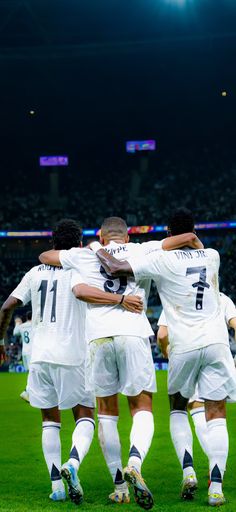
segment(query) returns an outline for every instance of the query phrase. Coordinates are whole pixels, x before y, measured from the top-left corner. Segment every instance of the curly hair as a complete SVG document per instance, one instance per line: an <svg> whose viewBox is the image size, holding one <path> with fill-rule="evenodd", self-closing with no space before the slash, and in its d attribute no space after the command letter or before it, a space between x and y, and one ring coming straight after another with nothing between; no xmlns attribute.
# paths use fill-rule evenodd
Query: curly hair
<svg viewBox="0 0 236 512"><path fill-rule="evenodd" d="M176 235L190 232L194 232L194 220L193 213L188 209L184 207L181 207L174 211L174 212L170 218L168 224L168 230L170 231L171 235Z"/></svg>
<svg viewBox="0 0 236 512"><path fill-rule="evenodd" d="M65 249L69 249L73 247L79 247L82 240L82 229L80 225L76 221L72 219L65 219L60 220L57 224L52 234L53 244L54 249L58 250Z"/></svg>

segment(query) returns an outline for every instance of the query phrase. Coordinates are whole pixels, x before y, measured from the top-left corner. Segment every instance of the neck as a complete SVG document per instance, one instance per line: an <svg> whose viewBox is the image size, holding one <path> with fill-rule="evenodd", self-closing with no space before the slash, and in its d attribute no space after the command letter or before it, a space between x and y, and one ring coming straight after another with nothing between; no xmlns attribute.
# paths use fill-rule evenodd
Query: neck
<svg viewBox="0 0 236 512"><path fill-rule="evenodd" d="M117 237L115 236L110 239L108 239L104 240L104 244L105 246L109 244L109 243L113 241L114 242L122 244L126 243L124 238L122 239L121 237Z"/></svg>

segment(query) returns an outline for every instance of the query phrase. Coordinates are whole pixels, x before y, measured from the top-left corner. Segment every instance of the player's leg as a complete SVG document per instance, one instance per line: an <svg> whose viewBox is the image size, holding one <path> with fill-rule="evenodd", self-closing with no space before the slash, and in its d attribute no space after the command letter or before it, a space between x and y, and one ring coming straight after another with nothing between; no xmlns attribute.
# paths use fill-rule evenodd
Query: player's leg
<svg viewBox="0 0 236 512"><path fill-rule="evenodd" d="M131 413L133 420L130 436L130 447L128 465L124 470L124 478L132 484L136 501L142 507L147 509L153 507L153 498L151 493L141 475L141 465L150 447L154 431L154 424L152 410L152 393L156 391L156 378L149 339L127 336L128 337L118 336L115 341L121 393L127 396Z"/></svg>
<svg viewBox="0 0 236 512"><path fill-rule="evenodd" d="M119 417L118 400L117 394L119 390L119 376L116 359L116 354L113 338L103 338L105 339L94 340L90 345L91 369L92 379L96 396L98 400L98 435L100 444L110 473L115 487L114 492L109 495L110 500L120 503L129 501L129 494L127 485L124 481L122 475L123 471L121 457L121 448L119 435L117 426Z"/></svg>
<svg viewBox="0 0 236 512"><path fill-rule="evenodd" d="M68 461L64 463L61 470L61 474L68 484L68 489L70 498L74 503L79 504L83 501L83 491L77 474L80 466L84 458L88 452L93 439L95 427L94 416L94 408L79 405L75 405L72 409L76 425L72 435L72 445Z"/></svg>
<svg viewBox="0 0 236 512"><path fill-rule="evenodd" d="M29 402L28 384L28 375L27 377L27 381L25 390L20 394L20 397L27 402ZM29 357L26 355L22 355L23 365L27 373L29 370Z"/></svg>
<svg viewBox="0 0 236 512"><path fill-rule="evenodd" d="M189 399L188 408L190 414L192 418L195 429L195 432L201 447L204 453L208 456L208 450L207 443L208 431L205 414L205 405L204 400L200 399L198 395L198 386L196 386L195 394Z"/></svg>
<svg viewBox="0 0 236 512"><path fill-rule="evenodd" d="M183 499L192 499L197 486L197 481L193 463L193 441L191 428L189 422L187 410L188 399L185 398L178 392L173 395L169 395L170 405L170 431L173 444L183 472L183 481L181 494Z"/></svg>
<svg viewBox="0 0 236 512"><path fill-rule="evenodd" d="M49 497L55 501L65 500L66 498L65 489L60 472L61 468L61 451L60 430L61 426L60 413L57 407L47 409L41 409L42 417L42 447L45 460L48 468L49 474L52 484L52 492Z"/></svg>
<svg viewBox="0 0 236 512"><path fill-rule="evenodd" d="M98 403L98 435L101 448L109 471L115 487L114 492L109 495L110 500L119 503L127 503L130 501L128 489L127 485L123 478L123 470L121 458L121 447L119 434L117 426L118 426L119 413L118 396L119 395L115 394L107 397L101 397L97 399Z"/></svg>
<svg viewBox="0 0 236 512"><path fill-rule="evenodd" d="M43 426L42 435L42 447L50 478L52 485L52 492L49 497L54 500L64 500L66 496L63 482L62 481L60 473L61 467L61 453L60 430L61 425L60 418L60 414L58 410L58 398L50 372L51 365L47 363L38 363L30 365L30 368L28 380L30 404L34 407L41 409L42 413Z"/></svg>
<svg viewBox="0 0 236 512"><path fill-rule="evenodd" d="M206 410L206 417L208 432L208 451L210 475L209 498L209 505L219 505L224 503L225 501L222 489L222 484L228 456L229 443L226 419L226 415L225 400L219 401L212 401L206 400L205 404Z"/></svg>
<svg viewBox="0 0 236 512"><path fill-rule="evenodd" d="M208 431L208 452L210 475L211 484L209 488L208 497L209 505L216 506L222 505L225 501L222 489L223 480L228 454L228 436L226 420L225 398L228 396L234 400L236 397L236 374L233 359L228 345L218 344L216 345L211 345L203 349L203 362L199 376L199 394L205 398L205 406Z"/></svg>
<svg viewBox="0 0 236 512"><path fill-rule="evenodd" d="M201 355L200 350L195 350L190 352L179 354L171 353L169 358L168 381L168 391L170 402L170 431L172 440L183 472L183 481L181 495L183 499L192 499L197 486L197 481L193 463L193 439L187 411L188 398L193 395L195 388L201 362Z"/></svg>
<svg viewBox="0 0 236 512"><path fill-rule="evenodd" d="M151 491L148 488L141 474L142 464L150 448L154 432L154 422L152 410L152 393L143 391L138 396L129 396L128 399L130 411L133 420L130 435L130 446L128 464L124 471L124 478L133 486L135 498L138 504L145 509L150 509L153 505L153 499Z"/></svg>
<svg viewBox="0 0 236 512"><path fill-rule="evenodd" d="M81 366L65 366L55 365L52 372L54 385L57 392L59 409L63 410L72 409L76 423L74 431L72 435L72 445L68 461L61 467L61 474L68 486L68 490L71 501L77 504L81 503L83 499L83 491L77 474L79 467L91 444L93 438L95 425L94 420L94 415L95 399L94 394L85 389L85 363L82 363Z"/></svg>

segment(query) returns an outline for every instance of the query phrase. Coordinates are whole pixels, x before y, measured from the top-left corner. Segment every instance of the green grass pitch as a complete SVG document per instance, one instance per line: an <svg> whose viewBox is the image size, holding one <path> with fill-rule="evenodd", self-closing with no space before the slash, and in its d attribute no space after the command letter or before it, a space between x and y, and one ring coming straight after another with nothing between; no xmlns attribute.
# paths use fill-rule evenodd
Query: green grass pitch
<svg viewBox="0 0 236 512"><path fill-rule="evenodd" d="M62 503L52 503L48 498L50 490L50 483L47 470L41 450L41 419L39 411L32 408L18 397L24 387L27 376L20 374L0 374L0 439L1 447L0 470L0 510L5 512L74 511L77 507L69 501ZM154 495L155 505L153 509L160 512L203 511L207 506L207 478L208 472L207 461L196 440L194 440L194 451L195 465L199 481L199 489L194 502L181 502L179 497L181 478L181 470L171 443L168 425L169 413L166 389L166 372L159 371L157 375L158 387L159 391L154 401L154 409L156 430L152 445L146 460L143 465L143 475ZM84 489L85 499L83 504L79 508L85 511L112 511L121 507L124 512L128 511L132 512L140 510L132 498L131 503L127 505L109 504L107 498L113 487L98 444L96 431L92 446L80 469L80 478ZM230 452L224 486L225 494L228 502L222 509L231 512L236 512L236 404L228 404L228 423L230 438ZM123 464L127 462L131 421L125 399L121 396L119 429L123 447ZM63 462L67 459L70 448L72 431L74 426L72 415L69 411L62 414L62 426L61 433Z"/></svg>

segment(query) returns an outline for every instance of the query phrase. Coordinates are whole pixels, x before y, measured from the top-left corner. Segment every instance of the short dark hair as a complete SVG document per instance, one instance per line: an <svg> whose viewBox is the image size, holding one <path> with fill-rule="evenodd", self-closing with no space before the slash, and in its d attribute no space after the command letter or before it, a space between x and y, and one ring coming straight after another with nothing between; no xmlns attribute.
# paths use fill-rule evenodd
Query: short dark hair
<svg viewBox="0 0 236 512"><path fill-rule="evenodd" d="M188 209L184 207L180 207L173 213L169 219L168 225L168 229L173 236L176 235L185 233L190 232L194 232L194 220L193 213Z"/></svg>
<svg viewBox="0 0 236 512"><path fill-rule="evenodd" d="M60 220L57 224L52 234L53 244L54 249L58 250L65 249L69 249L73 247L78 247L82 240L82 229L78 222L72 219L65 219Z"/></svg>
<svg viewBox="0 0 236 512"><path fill-rule="evenodd" d="M26 320L28 320L28 321L32 319L32 311L30 310L26 312Z"/></svg>
<svg viewBox="0 0 236 512"><path fill-rule="evenodd" d="M110 239L113 235L117 235L126 236L128 231L128 228L126 223L122 218L118 217L109 217L105 219L104 220L101 226L101 235L104 236L109 236Z"/></svg>

